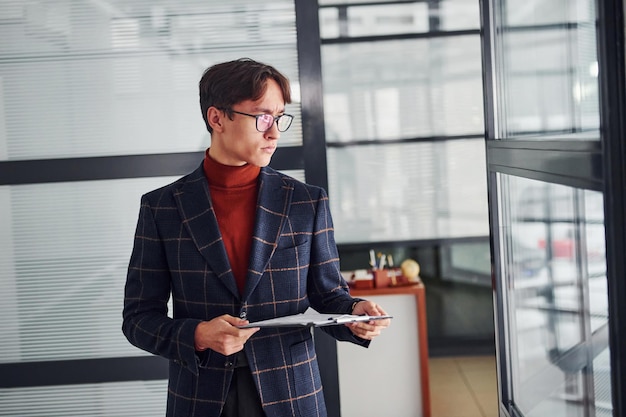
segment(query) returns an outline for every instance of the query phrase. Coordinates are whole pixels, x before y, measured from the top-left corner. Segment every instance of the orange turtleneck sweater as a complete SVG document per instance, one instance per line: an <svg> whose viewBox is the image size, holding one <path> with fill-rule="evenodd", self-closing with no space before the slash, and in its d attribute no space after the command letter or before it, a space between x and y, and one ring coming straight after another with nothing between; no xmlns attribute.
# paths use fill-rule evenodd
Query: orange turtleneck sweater
<svg viewBox="0 0 626 417"><path fill-rule="evenodd" d="M229 166L220 164L211 158L207 149L203 164L204 171L208 181L213 206L228 257L240 294L242 294L245 285L250 256L252 237L254 229L257 198L258 192L258 176L260 172L260 167L247 164L243 166Z"/></svg>

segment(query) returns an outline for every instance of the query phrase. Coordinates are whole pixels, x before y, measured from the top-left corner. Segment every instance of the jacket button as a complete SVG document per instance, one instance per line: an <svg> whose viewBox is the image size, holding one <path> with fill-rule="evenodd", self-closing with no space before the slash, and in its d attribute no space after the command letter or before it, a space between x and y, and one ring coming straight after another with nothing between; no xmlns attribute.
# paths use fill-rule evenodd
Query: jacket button
<svg viewBox="0 0 626 417"><path fill-rule="evenodd" d="M233 366L233 362L229 361L226 361L224 365L227 368L232 368Z"/></svg>
<svg viewBox="0 0 626 417"><path fill-rule="evenodd" d="M240 314L240 318L242 319L246 319L247 315L247 312L246 311L242 311Z"/></svg>

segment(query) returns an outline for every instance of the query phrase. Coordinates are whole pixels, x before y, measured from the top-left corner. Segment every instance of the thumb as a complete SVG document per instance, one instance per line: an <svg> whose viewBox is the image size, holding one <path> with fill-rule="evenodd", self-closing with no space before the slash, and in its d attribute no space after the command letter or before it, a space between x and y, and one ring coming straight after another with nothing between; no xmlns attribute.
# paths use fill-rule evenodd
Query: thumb
<svg viewBox="0 0 626 417"><path fill-rule="evenodd" d="M228 323L233 326L239 326L243 325L248 324L248 320L240 319L240 318L228 315L224 315L222 318Z"/></svg>

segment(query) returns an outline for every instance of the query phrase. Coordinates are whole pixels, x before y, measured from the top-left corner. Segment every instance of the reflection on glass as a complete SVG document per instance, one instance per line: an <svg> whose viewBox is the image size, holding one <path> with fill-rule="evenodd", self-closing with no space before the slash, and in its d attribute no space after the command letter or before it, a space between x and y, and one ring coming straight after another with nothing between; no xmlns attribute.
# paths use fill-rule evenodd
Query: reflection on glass
<svg viewBox="0 0 626 417"><path fill-rule="evenodd" d="M204 69L215 63L245 56L272 64L289 76L297 90L298 74L294 2L290 0L275 0L270 3L235 0L211 4L205 0L167 1L83 1L59 0L52 2L3 2L0 6L0 142L0 160L16 160L49 158L201 151L210 145L210 136L204 124L199 107L197 86ZM286 111L296 117L290 130L282 135L278 145L301 145L302 137L299 97L294 93L295 101Z"/></svg>
<svg viewBox="0 0 626 417"><path fill-rule="evenodd" d="M445 38L403 40L332 45L323 46L322 52L326 138L328 142L348 142L358 140L389 140L404 138L480 134L484 133L482 98L482 74L480 56L480 40L478 36L460 36Z"/></svg>
<svg viewBox="0 0 626 417"><path fill-rule="evenodd" d="M103 416L153 417L163 415L166 408L166 397L163 393L167 391L168 380L111 382L86 384L58 385L0 389L0 416L45 417L57 416L70 417Z"/></svg>
<svg viewBox="0 0 626 417"><path fill-rule="evenodd" d="M329 176L329 188L336 238L339 243L382 241L395 241L476 236L489 236L487 209L484 144L482 139L442 141L329 148L327 152Z"/></svg>
<svg viewBox="0 0 626 417"><path fill-rule="evenodd" d="M341 13L338 8L321 8L320 13L320 31L323 39L341 36L357 37L359 36L388 35L406 33L420 33L427 32L429 20L427 3L415 3L402 4L362 5L347 8L346 13Z"/></svg>
<svg viewBox="0 0 626 417"><path fill-rule="evenodd" d="M0 264L0 334L0 363L9 363L138 356L147 354L129 344L120 331L123 289L142 194L173 181L174 177L149 178L6 186L0 187Z"/></svg>
<svg viewBox="0 0 626 417"><path fill-rule="evenodd" d="M442 280L449 281L464 282L491 287L492 285L492 274L489 243L486 239L485 241L467 242L462 242L451 244L442 244L439 249L441 260L441 274Z"/></svg>
<svg viewBox="0 0 626 417"><path fill-rule="evenodd" d="M502 205L503 275L508 307L513 402L525 417L584 417L591 408L596 416L611 415L610 402L610 377L608 361L608 307L602 194L568 187L515 177L499 175Z"/></svg>
<svg viewBox="0 0 626 417"><path fill-rule="evenodd" d="M440 22L440 29L445 31L471 29L480 27L480 18L479 3L474 0L444 0L437 2L432 2L431 5L439 6L439 8L431 9L431 13L438 15Z"/></svg>
<svg viewBox="0 0 626 417"><path fill-rule="evenodd" d="M373 36L432 32L443 31L478 29L480 24L479 13L479 3L474 0L449 0L404 2L392 1L375 1L376 4L369 4L365 1L350 1L332 2L319 0L320 12L319 16L320 24L320 34L322 39L329 39L341 37Z"/></svg>
<svg viewBox="0 0 626 417"><path fill-rule="evenodd" d="M500 138L546 139L553 138L582 139L598 139L599 115L596 42L595 2L591 0L557 0L548 2L540 0L503 0L497 4L501 7L500 14L496 13L496 24L499 35L495 55L501 58L496 64L497 88L503 93L497 100L501 115Z"/></svg>

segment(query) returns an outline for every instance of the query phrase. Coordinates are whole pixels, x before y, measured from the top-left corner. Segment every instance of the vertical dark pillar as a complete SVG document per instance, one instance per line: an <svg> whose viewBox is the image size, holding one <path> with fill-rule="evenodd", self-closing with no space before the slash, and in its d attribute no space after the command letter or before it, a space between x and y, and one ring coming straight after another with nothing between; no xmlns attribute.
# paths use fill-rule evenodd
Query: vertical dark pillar
<svg viewBox="0 0 626 417"><path fill-rule="evenodd" d="M597 4L598 22L598 51L600 91L603 161L606 247L608 289L609 301L609 335L611 358L611 378L613 409L613 416L626 416L626 352L626 269L626 261L624 257L626 250L626 152L624 111L626 111L625 73L624 5L622 0L598 0Z"/></svg>
<svg viewBox="0 0 626 417"><path fill-rule="evenodd" d="M318 4L317 0L298 1L294 0L296 16L298 59L302 109L303 143L303 151L306 182L328 189L325 130L324 125L322 77L321 68L321 48L319 26ZM314 335L327 409L329 417L340 417L340 404L336 340L316 329Z"/></svg>
<svg viewBox="0 0 626 417"><path fill-rule="evenodd" d="M326 146L323 107L323 97L321 59L321 47L319 29L318 7L317 0L310 1L295 1L299 72L302 108L303 148L305 172L307 183L317 185L327 189L328 184L326 154Z"/></svg>

